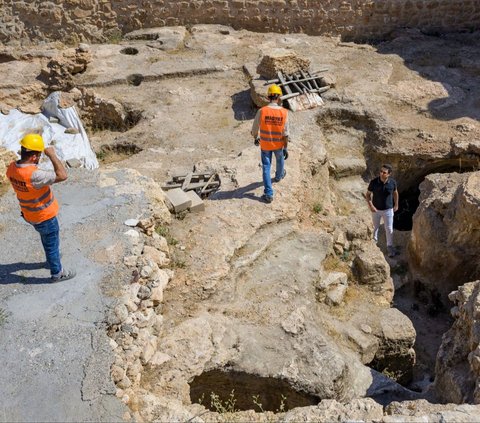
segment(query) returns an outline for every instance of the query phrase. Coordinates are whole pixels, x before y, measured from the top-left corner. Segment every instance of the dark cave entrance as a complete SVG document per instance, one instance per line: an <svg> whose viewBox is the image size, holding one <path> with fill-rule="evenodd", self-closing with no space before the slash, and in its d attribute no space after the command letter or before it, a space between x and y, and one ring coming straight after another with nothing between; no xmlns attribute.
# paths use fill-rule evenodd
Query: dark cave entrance
<svg viewBox="0 0 480 423"><path fill-rule="evenodd" d="M420 188L419 187L427 175L437 173L464 173L476 170L476 166L456 166L449 165L432 169L425 173L412 184L403 190L399 189L399 208L394 217L394 229L401 231L411 231L413 224L413 216L419 205Z"/></svg>

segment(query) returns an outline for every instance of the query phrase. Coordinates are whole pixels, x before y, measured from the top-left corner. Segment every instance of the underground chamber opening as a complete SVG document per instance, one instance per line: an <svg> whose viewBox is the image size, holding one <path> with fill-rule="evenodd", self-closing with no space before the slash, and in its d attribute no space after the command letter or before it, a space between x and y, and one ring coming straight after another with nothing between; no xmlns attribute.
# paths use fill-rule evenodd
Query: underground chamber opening
<svg viewBox="0 0 480 423"><path fill-rule="evenodd" d="M463 173L470 172L476 169L475 166L449 166L447 167L437 168L426 173L413 184L403 190L399 186L399 208L394 217L394 229L401 231L408 231L412 230L413 224L413 216L419 205L420 188L418 188L428 174L441 173Z"/></svg>
<svg viewBox="0 0 480 423"><path fill-rule="evenodd" d="M287 411L294 408L315 405L322 400L315 396L295 389L285 380L254 375L243 372L216 370L212 370L195 377L190 384L190 398L193 403L198 403L215 412L254 410L258 412L268 411L277 412Z"/></svg>
<svg viewBox="0 0 480 423"><path fill-rule="evenodd" d="M144 150L133 143L118 143L111 145L106 144L102 145L97 155L98 159L105 163L110 163L120 161L129 157L139 153Z"/></svg>
<svg viewBox="0 0 480 423"><path fill-rule="evenodd" d="M123 48L120 52L121 54L130 55L136 55L140 52L139 51L137 48L131 47L125 47L127 48Z"/></svg>
<svg viewBox="0 0 480 423"><path fill-rule="evenodd" d="M126 78L129 85L138 86L143 82L144 78L145 77L141 74L131 74Z"/></svg>

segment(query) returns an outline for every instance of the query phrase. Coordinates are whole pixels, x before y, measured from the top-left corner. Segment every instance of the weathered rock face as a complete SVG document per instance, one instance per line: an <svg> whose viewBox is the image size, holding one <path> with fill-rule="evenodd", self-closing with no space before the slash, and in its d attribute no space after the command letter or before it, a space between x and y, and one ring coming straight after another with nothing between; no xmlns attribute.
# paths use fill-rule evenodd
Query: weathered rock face
<svg viewBox="0 0 480 423"><path fill-rule="evenodd" d="M0 41L5 42L17 39L27 40L58 39L74 41L91 40L104 40L132 30L144 28L202 23L219 23L261 32L301 32L313 34L331 34L347 36L351 38L363 38L382 37L398 27L415 27L440 31L451 31L478 27L480 18L478 1L466 1L460 9L455 2L446 1L422 0L413 4L406 0L391 2L362 0L354 3L337 0L324 3L319 7L317 0L289 1L252 0L248 1L228 0L213 0L140 2L136 0L111 1L91 0L63 0L48 3L37 0L28 2L21 1L3 2L1 10Z"/></svg>
<svg viewBox="0 0 480 423"><path fill-rule="evenodd" d="M300 57L294 52L283 49L276 49L264 56L257 68L257 73L268 79L272 79L277 78L277 72L280 71L285 74L291 74L296 72L309 70L310 60L305 58Z"/></svg>
<svg viewBox="0 0 480 423"><path fill-rule="evenodd" d="M435 387L437 394L443 401L457 403L467 402L480 404L480 280L462 285L458 290L451 293L450 298L456 305L451 311L456 320L452 327L444 336L437 358Z"/></svg>
<svg viewBox="0 0 480 423"><path fill-rule="evenodd" d="M437 174L428 176L420 186L421 193L419 206L414 216L411 242L409 248L412 275L414 279L419 281L431 289L440 293L444 303L448 294L462 284L480 276L480 264L478 257L480 246L480 172L464 174Z"/></svg>
<svg viewBox="0 0 480 423"><path fill-rule="evenodd" d="M39 78L41 81L48 85L51 90L56 91L67 91L71 89L75 86L73 79L73 75L84 72L86 69L88 64L91 60L91 55L85 45L76 49L67 49L51 60L42 71Z"/></svg>
<svg viewBox="0 0 480 423"><path fill-rule="evenodd" d="M374 292L383 293L389 302L393 297L393 282L390 276L390 271L389 266L380 250L372 243L371 243L364 247L362 251L358 253L353 263L355 271L360 282L361 283L367 285Z"/></svg>
<svg viewBox="0 0 480 423"><path fill-rule="evenodd" d="M386 415L381 421L386 423L417 422L440 422L444 421L455 422L473 422L477 421L480 414L480 406L463 404L464 405L448 404L432 404L424 400L411 401L394 402L387 406L385 410Z"/></svg>
<svg viewBox="0 0 480 423"><path fill-rule="evenodd" d="M381 312L380 317L380 332L379 336L381 340L380 347L376 353L373 365L376 369L388 374L400 383L406 384L411 380L413 367L415 363L415 352L413 348L416 336L416 332L411 321L405 315L395 308L390 308Z"/></svg>
<svg viewBox="0 0 480 423"><path fill-rule="evenodd" d="M0 147L0 194L8 187L9 183L8 179L7 179L5 174L7 168L12 161L16 159L16 154L2 147Z"/></svg>

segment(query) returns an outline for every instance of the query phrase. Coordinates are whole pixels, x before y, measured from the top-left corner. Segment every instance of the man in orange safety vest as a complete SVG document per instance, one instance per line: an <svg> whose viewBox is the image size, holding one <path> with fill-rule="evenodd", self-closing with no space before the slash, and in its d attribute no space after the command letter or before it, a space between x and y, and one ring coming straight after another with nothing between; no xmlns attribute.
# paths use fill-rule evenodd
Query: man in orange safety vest
<svg viewBox="0 0 480 423"><path fill-rule="evenodd" d="M40 235L47 262L50 268L52 282L58 282L73 278L76 273L72 270L66 270L61 266L59 246L59 226L57 217L59 206L50 185L67 180L67 173L64 166L55 153L54 147L45 148L42 135L34 134L26 134L21 141L21 159L10 164L6 173L16 194L20 205L22 217L35 228ZM53 165L54 171L39 170L38 165L42 152L49 158Z"/></svg>
<svg viewBox="0 0 480 423"><path fill-rule="evenodd" d="M264 193L262 196L262 200L270 204L273 200L274 194L271 175L271 166L273 155L275 155L276 163L275 177L273 178L273 182L278 182L286 176L286 171L284 167L284 162L288 157L288 144L289 130L288 111L281 106L282 101L281 99L282 91L280 87L276 85L271 85L268 89L267 94L270 103L266 106L262 107L257 113L252 128L252 134L255 140L254 142L256 146L260 145L261 153L262 171L262 175L264 187Z"/></svg>

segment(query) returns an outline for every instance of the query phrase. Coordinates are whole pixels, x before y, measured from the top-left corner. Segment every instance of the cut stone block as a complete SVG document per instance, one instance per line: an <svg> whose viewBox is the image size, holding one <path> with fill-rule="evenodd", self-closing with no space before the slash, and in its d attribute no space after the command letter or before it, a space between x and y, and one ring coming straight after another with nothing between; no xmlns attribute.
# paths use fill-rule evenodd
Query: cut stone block
<svg viewBox="0 0 480 423"><path fill-rule="evenodd" d="M204 211L205 209L205 205L203 201L197 194L195 191L191 190L186 192L187 196L190 198L191 202L190 211L193 212L197 212Z"/></svg>
<svg viewBox="0 0 480 423"><path fill-rule="evenodd" d="M171 206L169 210L173 210L176 213L186 210L191 207L192 201L188 195L180 188L176 188L171 190L166 191L166 197Z"/></svg>

